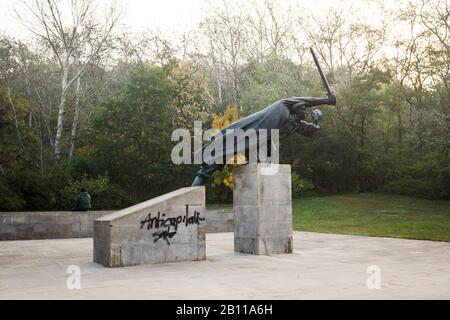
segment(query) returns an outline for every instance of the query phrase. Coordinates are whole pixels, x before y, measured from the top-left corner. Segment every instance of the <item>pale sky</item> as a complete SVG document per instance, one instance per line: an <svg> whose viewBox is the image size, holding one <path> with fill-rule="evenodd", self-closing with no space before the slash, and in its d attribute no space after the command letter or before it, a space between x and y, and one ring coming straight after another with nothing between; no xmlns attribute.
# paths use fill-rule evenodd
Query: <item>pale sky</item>
<svg viewBox="0 0 450 320"><path fill-rule="evenodd" d="M132 29L146 28L179 29L194 26L201 20L201 13L200 6L203 0L120 0L120 2L125 9L125 16L121 22ZM19 0L0 0L0 33L5 33L12 36L20 37L29 33L17 21L14 16L14 8L18 5Z"/></svg>
<svg viewBox="0 0 450 320"><path fill-rule="evenodd" d="M204 16L204 10L207 5L208 0L119 0L119 1L125 9L125 15L122 21L127 29L136 30L147 28L151 29L158 28L165 31L181 31L195 28ZM14 16L14 9L19 1L17 0L0 0L0 33L20 38L28 35L28 31L18 23ZM276 0L288 8L289 3L294 6L298 5L316 10L316 13L325 12L332 6L339 2L349 3L353 6L362 7L369 7L368 3L373 3L373 1L365 0L302 0ZM213 2L219 0L209 0Z"/></svg>

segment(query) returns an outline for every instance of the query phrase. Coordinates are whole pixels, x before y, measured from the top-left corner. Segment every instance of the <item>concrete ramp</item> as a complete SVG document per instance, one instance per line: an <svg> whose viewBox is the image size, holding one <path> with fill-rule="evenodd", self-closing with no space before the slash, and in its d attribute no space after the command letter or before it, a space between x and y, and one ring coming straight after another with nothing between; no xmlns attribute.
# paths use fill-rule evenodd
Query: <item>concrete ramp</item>
<svg viewBox="0 0 450 320"><path fill-rule="evenodd" d="M205 235L205 187L192 187L190 188L183 188L120 211L111 214L94 221L94 261L108 267L119 267L193 260L206 260Z"/></svg>

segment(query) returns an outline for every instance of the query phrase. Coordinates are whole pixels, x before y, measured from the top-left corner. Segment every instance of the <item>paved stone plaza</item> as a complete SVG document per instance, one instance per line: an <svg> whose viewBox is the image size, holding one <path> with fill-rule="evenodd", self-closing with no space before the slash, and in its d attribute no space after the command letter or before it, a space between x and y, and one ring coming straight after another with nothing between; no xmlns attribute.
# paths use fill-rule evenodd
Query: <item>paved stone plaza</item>
<svg viewBox="0 0 450 320"><path fill-rule="evenodd" d="M233 253L233 233L207 234L207 260L198 262L186 262L111 269L92 262L93 250L92 239L46 240L0 242L0 299L450 299L450 243L310 233L294 232L294 254L259 256ZM67 290L66 282L70 275L65 272L70 264L81 267L81 290ZM368 266L377 265L381 271L381 290L367 290L366 281L370 275L366 273Z"/></svg>

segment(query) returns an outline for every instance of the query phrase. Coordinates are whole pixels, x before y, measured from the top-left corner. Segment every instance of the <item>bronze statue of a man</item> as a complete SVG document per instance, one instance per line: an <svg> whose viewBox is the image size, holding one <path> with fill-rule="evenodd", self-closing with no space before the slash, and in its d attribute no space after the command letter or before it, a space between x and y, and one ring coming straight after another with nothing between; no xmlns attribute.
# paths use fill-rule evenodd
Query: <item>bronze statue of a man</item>
<svg viewBox="0 0 450 320"><path fill-rule="evenodd" d="M264 128L266 135L258 135L256 139L259 145L260 142L267 143L271 142L271 136L270 132L275 129L279 130L279 138L282 139L291 134L296 132L308 137L311 137L316 131L320 129L319 120L322 115L322 111L315 109L312 113L313 122L309 123L305 121L306 117L306 110L311 107L322 105L336 105L336 98L322 70L314 50L311 47L311 53L314 61L318 69L321 79L328 94L328 98L300 97L294 97L277 101L263 110L242 119L226 127L213 137L211 141L202 147L203 164L191 186L203 186L212 173L217 170L221 170L230 158L237 154L243 154L248 155L250 150L257 150L256 161L260 162L266 155L261 155L259 146L251 145L245 138L241 139L241 143L236 143L234 133L237 130L247 131L251 130L257 132ZM221 146L218 152L216 149L210 156L204 157L206 149L210 149L212 144ZM224 144L227 140L232 141L232 144Z"/></svg>
<svg viewBox="0 0 450 320"><path fill-rule="evenodd" d="M322 111L315 109L312 113L313 122L309 123L305 121L307 108L322 105L336 105L336 98L332 91L327 98L301 97L294 97L277 101L263 110L242 119L226 127L214 136L212 140L203 146L202 152L209 146L214 143L219 139L225 141L227 137L231 137L232 132L237 129L246 130L252 129L257 132L261 129L266 129L268 133L266 140L270 142L270 130L278 128L280 140L296 132L308 137L312 137L315 132L320 129L319 120L322 115ZM202 186L215 170L221 170L228 159L237 153L248 153L249 145L245 145L245 150L236 150L236 143L233 148L223 148L221 154L214 154L214 159L223 159L218 163L204 160L192 186ZM258 154L258 161L260 160Z"/></svg>

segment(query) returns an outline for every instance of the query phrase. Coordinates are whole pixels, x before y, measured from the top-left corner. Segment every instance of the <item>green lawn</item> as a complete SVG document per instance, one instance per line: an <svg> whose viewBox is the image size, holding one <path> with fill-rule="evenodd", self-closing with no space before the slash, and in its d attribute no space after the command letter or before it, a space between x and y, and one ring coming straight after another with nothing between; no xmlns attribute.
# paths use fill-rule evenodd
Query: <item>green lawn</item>
<svg viewBox="0 0 450 320"><path fill-rule="evenodd" d="M450 201L433 201L401 196L374 194L348 194L338 196L316 197L296 199L293 202L293 220L294 230L328 233L360 235L404 238L430 240L450 241Z"/></svg>
<svg viewBox="0 0 450 320"><path fill-rule="evenodd" d="M207 204L207 210L215 210L222 211L222 210L226 212L232 212L233 210L233 205L231 204Z"/></svg>
<svg viewBox="0 0 450 320"><path fill-rule="evenodd" d="M293 222L294 230L328 233L375 236L431 240L450 241L450 201L432 201L409 197L377 194L347 194L335 196L301 198L293 200ZM210 205L207 209L224 209L228 212L232 210L232 205Z"/></svg>

